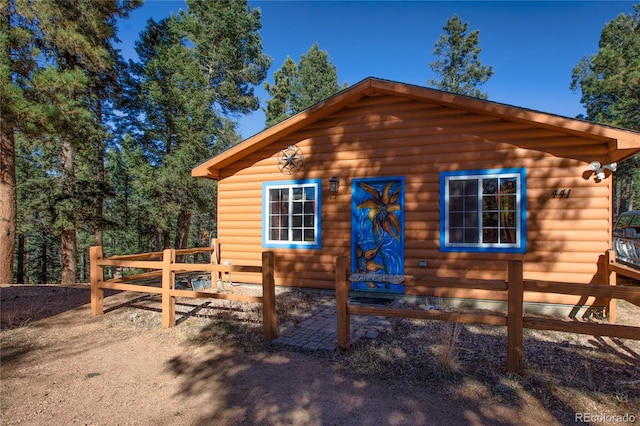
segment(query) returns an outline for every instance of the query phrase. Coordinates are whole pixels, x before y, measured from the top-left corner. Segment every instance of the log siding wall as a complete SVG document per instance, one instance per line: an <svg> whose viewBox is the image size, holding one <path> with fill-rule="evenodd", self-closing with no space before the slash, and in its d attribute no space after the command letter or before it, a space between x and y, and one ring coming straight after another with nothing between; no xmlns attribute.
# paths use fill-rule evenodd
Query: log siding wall
<svg viewBox="0 0 640 426"><path fill-rule="evenodd" d="M318 250L290 249L273 249L276 259L275 284L319 288L333 288L335 256L350 256L351 182L354 178L390 176L405 176L405 274L488 279L506 277L502 262L495 260L522 259L525 266L525 279L589 283L600 283L598 259L610 246L612 178L596 183L592 176L584 176L590 161L607 156L606 142L599 144L568 134L459 110L391 96L378 95L366 98L264 148L219 171L218 232L222 260L240 264L259 264L262 247L262 183L283 180L322 179L322 248ZM443 171L496 169L525 167L527 192L527 254L465 253L444 253L439 250L440 210L439 173ZM294 144L304 151L304 167L293 175L281 175L276 164L278 150ZM485 291L442 291L441 296L492 298L498 296ZM340 189L337 198L328 198L329 179L332 175L340 178ZM525 295L529 301L558 301L552 295ZM572 190L568 198L552 198L554 189ZM429 262L426 268L417 267L422 260Z"/></svg>

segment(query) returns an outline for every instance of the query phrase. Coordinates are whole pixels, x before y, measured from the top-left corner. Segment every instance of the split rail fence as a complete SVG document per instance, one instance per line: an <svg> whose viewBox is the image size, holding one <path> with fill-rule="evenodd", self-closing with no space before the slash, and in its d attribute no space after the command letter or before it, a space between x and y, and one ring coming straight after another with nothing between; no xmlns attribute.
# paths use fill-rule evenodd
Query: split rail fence
<svg viewBox="0 0 640 426"><path fill-rule="evenodd" d="M215 259L215 246L187 249L167 249L161 252L105 257L101 246L90 247L91 303L92 317L104 314L104 289L110 289L162 295L162 328L174 327L176 321L176 298L213 298L244 302L259 303L263 305L263 324L264 338L268 343L277 337L277 329L275 303L274 252L262 252L262 266L220 265ZM262 274L262 296L255 296L207 291L176 289L176 274L196 272L211 274L212 283L216 282L221 273L241 272ZM104 279L104 267L133 268L152 271L120 278ZM177 262L176 258L180 259L188 255L211 252L212 262L207 264ZM150 279L154 277L159 278L161 283L160 287L136 284L136 280Z"/></svg>
<svg viewBox="0 0 640 426"><path fill-rule="evenodd" d="M366 279L362 274L350 275L350 263L347 257L337 257L336 265L337 346L342 349L350 349L350 315L362 315L451 321L463 323L478 323L507 327L507 371L520 374L522 369L523 339L523 329L553 330L566 332L640 340L640 327L574 321L562 319L533 317L524 314L523 291L576 295L582 296L586 300L590 295L605 302L610 323L615 321L615 299L623 299L640 306L640 288L615 286L616 272L636 279L640 278L640 273L616 263L614 254L609 250L605 255L605 273L608 285L598 284L578 284L527 280L523 280L523 263L519 260L511 260L507 262L508 268L507 280L483 280L433 277L405 276L403 284L409 286L462 288L501 291L507 292L507 313L494 312L478 314L435 310L424 310L350 305L349 298L350 281ZM371 275L368 279L372 281L380 281L380 275Z"/></svg>

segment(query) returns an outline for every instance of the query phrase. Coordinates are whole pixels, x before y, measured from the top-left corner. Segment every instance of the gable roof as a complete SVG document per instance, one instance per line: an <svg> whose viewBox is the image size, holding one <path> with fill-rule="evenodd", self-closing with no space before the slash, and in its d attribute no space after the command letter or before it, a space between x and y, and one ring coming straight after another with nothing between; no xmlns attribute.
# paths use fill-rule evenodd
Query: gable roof
<svg viewBox="0 0 640 426"><path fill-rule="evenodd" d="M610 161L620 161L640 152L640 132L600 125L592 122L565 117L451 93L429 88L384 80L370 77L303 111L251 137L192 169L192 176L218 179L218 171L240 159L267 146L280 139L357 102L363 98L378 95L386 95L410 99L421 102L459 109L478 114L492 116L506 121L524 123L536 127L594 140L597 143L607 143Z"/></svg>

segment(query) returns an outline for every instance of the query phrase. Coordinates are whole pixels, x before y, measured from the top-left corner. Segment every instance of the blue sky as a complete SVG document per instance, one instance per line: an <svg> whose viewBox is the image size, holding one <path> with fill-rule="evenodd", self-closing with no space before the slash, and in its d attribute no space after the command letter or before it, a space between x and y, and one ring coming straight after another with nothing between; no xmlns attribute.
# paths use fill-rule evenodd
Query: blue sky
<svg viewBox="0 0 640 426"><path fill-rule="evenodd" d="M579 93L573 94L569 88L572 70L581 58L597 53L600 34L606 23L622 13L633 14L633 1L533 1L470 1L249 1L249 6L261 8L262 14L262 35L264 53L274 58L266 81L273 82L273 73L281 67L288 54L297 62L316 41L322 50L328 51L330 60L336 65L340 83L354 84L370 76L406 83L427 86L427 79L436 78L428 64L437 59L432 53L448 19L456 14L469 25L469 30L479 30L482 64L494 66L495 75L481 88L489 94L489 100L570 117L574 117L584 112ZM146 0L144 5L118 24L121 51L126 58L135 58L134 43L150 18L158 20L187 7L182 0ZM239 131L245 139L264 129L264 113L261 109L248 116L239 117ZM261 86L255 89L264 108L267 95Z"/></svg>

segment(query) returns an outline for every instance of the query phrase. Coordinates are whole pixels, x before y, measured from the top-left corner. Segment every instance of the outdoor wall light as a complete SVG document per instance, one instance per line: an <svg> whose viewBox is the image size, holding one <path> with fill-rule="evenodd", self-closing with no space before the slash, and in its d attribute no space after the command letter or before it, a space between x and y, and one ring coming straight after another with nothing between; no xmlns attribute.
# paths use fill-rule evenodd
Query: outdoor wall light
<svg viewBox="0 0 640 426"><path fill-rule="evenodd" d="M617 169L617 163L613 162L609 164L603 165L598 161L594 161L590 163L589 168L596 176L596 180L599 181L605 179L605 169L607 169L614 173Z"/></svg>
<svg viewBox="0 0 640 426"><path fill-rule="evenodd" d="M334 176L329 179L329 192L331 196L337 196L338 191L340 184L340 180L338 177Z"/></svg>

